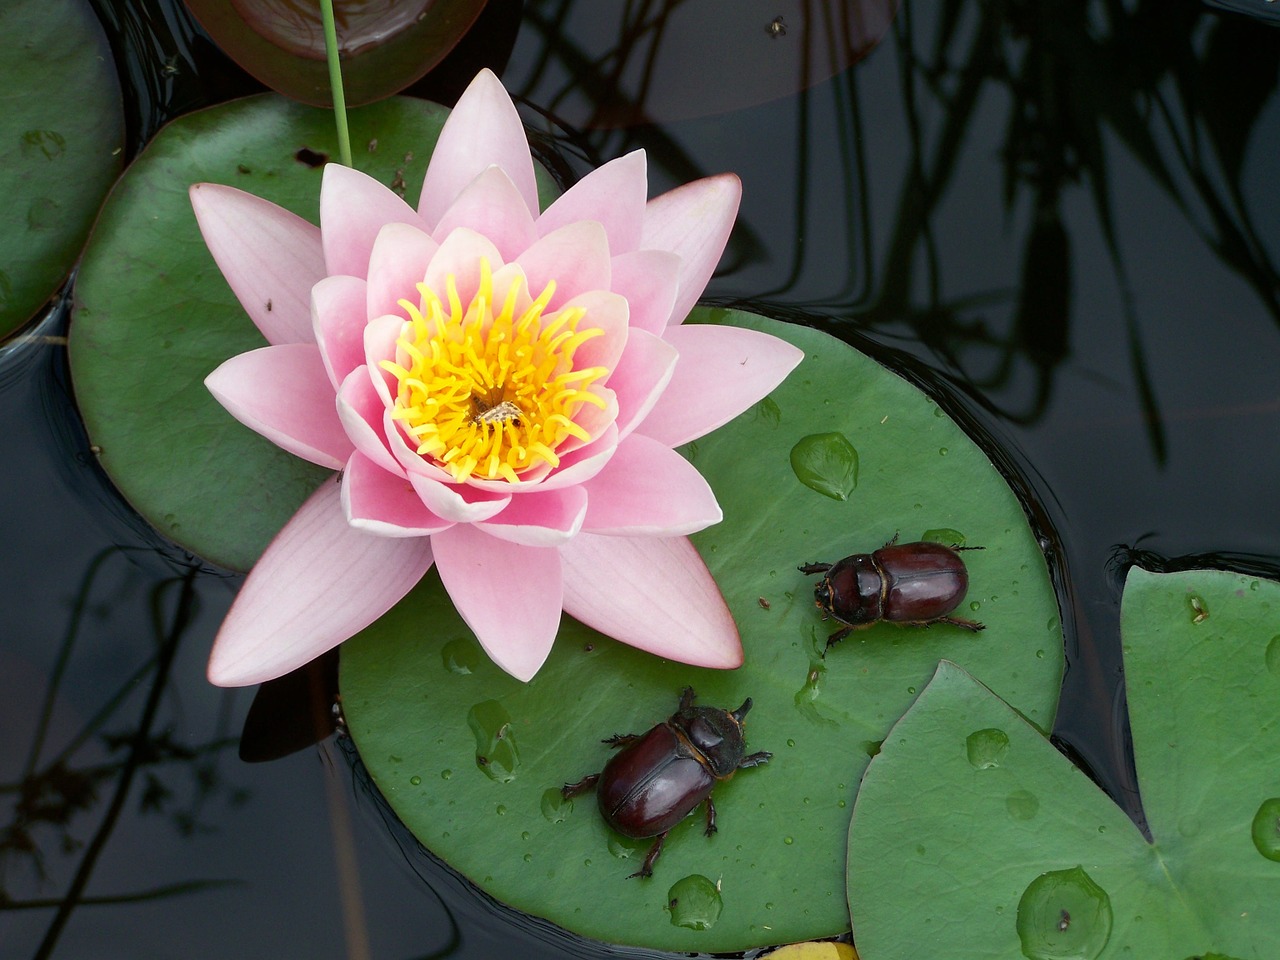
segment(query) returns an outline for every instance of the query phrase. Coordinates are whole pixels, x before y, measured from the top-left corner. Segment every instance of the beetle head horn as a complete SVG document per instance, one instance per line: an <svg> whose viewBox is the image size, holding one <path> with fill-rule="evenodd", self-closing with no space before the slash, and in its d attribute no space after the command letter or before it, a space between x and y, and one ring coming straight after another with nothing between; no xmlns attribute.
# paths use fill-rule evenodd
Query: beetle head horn
<svg viewBox="0 0 1280 960"><path fill-rule="evenodd" d="M753 704L752 698L747 697L741 706L732 712L731 715L740 726L741 726L747 713L751 708Z"/></svg>

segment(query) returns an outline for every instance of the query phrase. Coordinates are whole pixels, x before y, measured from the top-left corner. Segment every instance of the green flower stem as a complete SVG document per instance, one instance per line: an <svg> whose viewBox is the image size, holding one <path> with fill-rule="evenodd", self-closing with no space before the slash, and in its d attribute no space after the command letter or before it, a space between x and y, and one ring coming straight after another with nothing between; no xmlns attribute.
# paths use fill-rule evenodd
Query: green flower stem
<svg viewBox="0 0 1280 960"><path fill-rule="evenodd" d="M325 37L326 50L341 163L349 167L352 166L352 158L340 64L338 54L336 27L332 0L321 0L321 7Z"/></svg>

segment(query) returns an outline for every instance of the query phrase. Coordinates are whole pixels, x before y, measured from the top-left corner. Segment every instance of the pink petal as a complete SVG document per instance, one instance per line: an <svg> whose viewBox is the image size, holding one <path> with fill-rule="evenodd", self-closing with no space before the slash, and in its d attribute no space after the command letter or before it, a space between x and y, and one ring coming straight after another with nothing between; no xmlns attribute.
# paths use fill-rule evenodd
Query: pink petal
<svg viewBox="0 0 1280 960"><path fill-rule="evenodd" d="M583 307L587 312L578 323L578 331L597 327L605 334L588 340L575 349L573 364L576 369L599 366L612 371L618 362L625 348L629 332L628 315L628 305L625 299L617 294L604 290L596 290L573 297L563 307Z"/></svg>
<svg viewBox="0 0 1280 960"><path fill-rule="evenodd" d="M421 296L415 285L425 279L427 266L438 250L438 245L428 234L417 228L406 224L392 223L383 227L374 243L369 265L366 310L367 317L374 318L388 314L405 316L405 312L398 302L403 298L418 306Z"/></svg>
<svg viewBox="0 0 1280 960"><path fill-rule="evenodd" d="M571 224L544 236L519 255L519 262L527 277L533 297L539 295L550 281L556 282L556 291L547 305L550 310L558 309L573 296L593 291L608 291L611 286L611 267L608 242L604 229L598 222L584 221Z"/></svg>
<svg viewBox="0 0 1280 960"><path fill-rule="evenodd" d="M688 538L612 537L582 532L560 549L564 580L564 609L578 620L615 639L664 658L703 667L730 669L740 666L744 658L736 626L713 578Z"/></svg>
<svg viewBox="0 0 1280 960"><path fill-rule="evenodd" d="M335 163L325 165L320 197L320 215L325 263L329 275L348 275L365 279L368 275L371 252L379 232L387 223L404 223L425 229L422 219L401 197L375 179L355 169Z"/></svg>
<svg viewBox="0 0 1280 960"><path fill-rule="evenodd" d="M613 160L590 172L549 206L538 219L538 232L543 236L569 224L580 221L596 221L602 224L607 235L610 249L615 253L635 250L639 246L647 193L646 157L643 150L638 150Z"/></svg>
<svg viewBox="0 0 1280 960"><path fill-rule="evenodd" d="M511 494L499 495L475 489L463 484L440 482L411 470L408 477L419 497L429 510L447 521L464 524L490 519L503 511L511 501Z"/></svg>
<svg viewBox="0 0 1280 960"><path fill-rule="evenodd" d="M488 238L500 253L504 261L512 259L531 245L536 238L534 220L516 186L502 169L492 165L478 175L462 192L457 199L443 214L431 235L439 243L457 228L468 228Z"/></svg>
<svg viewBox="0 0 1280 960"><path fill-rule="evenodd" d="M770 393L803 359L803 351L780 339L754 330L710 324L691 324L668 328L663 338L678 349L680 358L671 381L652 410L637 430L670 446L677 446L703 435L728 421Z"/></svg>
<svg viewBox="0 0 1280 960"><path fill-rule="evenodd" d="M425 282L447 306L447 278L453 275L459 296L464 307L468 304L478 289L479 284L481 259L487 259L494 274L506 263L501 254L488 238L467 227L461 227L452 231L442 242L439 250L428 266Z"/></svg>
<svg viewBox="0 0 1280 960"><path fill-rule="evenodd" d="M677 291L682 260L674 254L658 250L640 250L614 257L612 261L611 290L627 298L630 309L630 327L662 335L671 317Z"/></svg>
<svg viewBox="0 0 1280 960"><path fill-rule="evenodd" d="M204 380L213 395L237 420L292 454L322 466L339 469L351 454L353 447L337 415L333 391L317 346L313 344L284 344L260 348L228 359Z"/></svg>
<svg viewBox="0 0 1280 960"><path fill-rule="evenodd" d="M475 524L477 528L499 539L528 546L545 547L558 546L574 536L581 528L587 509L587 495L580 486L562 490L540 491L515 495L507 508L493 520Z"/></svg>
<svg viewBox="0 0 1280 960"><path fill-rule="evenodd" d="M682 263L677 296L670 319L671 324L681 323L703 292L724 250L737 213L741 195L741 183L735 174L722 174L680 186L650 201L646 208L641 248L671 251L681 257Z"/></svg>
<svg viewBox="0 0 1280 960"><path fill-rule="evenodd" d="M441 580L463 619L476 635L483 648L500 668L524 682L532 678L549 654L560 624L562 591L561 564L554 548L523 546L496 539L471 526L458 525L432 538Z"/></svg>
<svg viewBox="0 0 1280 960"><path fill-rule="evenodd" d="M417 583L433 562L429 538L401 539L375 536L348 526L341 509L339 484L326 479L273 540L251 572L219 630L207 669L210 682L222 686L243 686L278 677L306 663L363 629L389 609Z"/></svg>
<svg viewBox="0 0 1280 960"><path fill-rule="evenodd" d="M213 258L248 315L271 344L313 342L310 308L310 287L326 275L319 228L273 203L231 187L207 183L193 184L189 193L199 226Z"/></svg>
<svg viewBox="0 0 1280 960"><path fill-rule="evenodd" d="M348 461L341 478L341 503L344 515L352 527L387 537L419 537L437 533L454 525L431 513L423 504L410 482L405 477L389 473L357 450Z"/></svg>
<svg viewBox="0 0 1280 960"><path fill-rule="evenodd" d="M701 474L680 455L657 441L637 434L620 443L613 457L602 471L584 484L588 499L588 508L583 530L595 533L628 536L682 537L719 522L723 516L713 492Z"/></svg>
<svg viewBox="0 0 1280 960"><path fill-rule="evenodd" d="M613 456L618 444L618 431L615 424L609 424L603 433L588 444L561 457L560 465L539 483L539 490L562 489L580 484L598 474Z"/></svg>
<svg viewBox="0 0 1280 960"><path fill-rule="evenodd" d="M351 372L339 388L336 407L339 418L348 437L357 450L385 471L402 478L406 475L406 470L390 452L384 435L384 417L387 408L375 387L367 366L362 365Z"/></svg>
<svg viewBox="0 0 1280 960"><path fill-rule="evenodd" d="M643 330L632 328L624 351L608 381L617 398L619 413L616 422L622 438L626 438L636 426L641 423L656 404L670 381L677 366L680 352L660 338Z"/></svg>
<svg viewBox="0 0 1280 960"><path fill-rule="evenodd" d="M498 164L516 186L530 216L538 212L537 188L526 135L510 97L492 72L485 68L478 74L458 101L445 124L432 155L418 208L430 231L436 226L446 210L472 180L491 165Z"/></svg>
<svg viewBox="0 0 1280 960"><path fill-rule="evenodd" d="M321 280L311 289L311 305L313 329L329 379L336 389L351 371L364 363L364 330L367 318L365 310L366 285L363 280L347 276L332 276Z"/></svg>
<svg viewBox="0 0 1280 960"><path fill-rule="evenodd" d="M369 370L370 376L384 405L389 407L393 404L398 388L398 382L393 374L385 370L379 365L382 360L396 360L396 341L400 338L407 320L390 314L371 319L363 330L364 361Z"/></svg>

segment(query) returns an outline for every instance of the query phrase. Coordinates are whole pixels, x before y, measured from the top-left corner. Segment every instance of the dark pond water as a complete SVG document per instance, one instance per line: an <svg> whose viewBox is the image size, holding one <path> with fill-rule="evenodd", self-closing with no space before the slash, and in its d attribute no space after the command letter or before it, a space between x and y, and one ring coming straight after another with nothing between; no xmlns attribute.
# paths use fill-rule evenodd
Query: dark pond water
<svg viewBox="0 0 1280 960"><path fill-rule="evenodd" d="M855 48L886 12L873 4L802 2L607 3L601 0L492 1L479 32L446 72L414 89L446 99L484 62L499 68L555 168L568 175L639 145L648 149L653 190L728 168L741 174L746 191L740 226L710 297L828 328L923 385L969 428L1023 496L1058 578L1069 665L1055 735L1130 813L1141 817L1126 745L1118 624L1120 586L1127 564L1224 566L1280 577L1280 277L1280 196L1274 169L1280 150L1280 31L1259 17L1183 0L1009 0L985 3L911 0L876 49L851 69L841 35ZM333 739L268 763L242 763L236 749L254 692L216 690L203 681L204 659L237 581L211 572L192 572L140 530L97 472L78 427L63 357L59 312L0 360L0 523L5 549L0 588L0 712L6 745L0 775L0 953L7 957L589 957L610 954L507 914L421 855L372 796L345 744ZM256 88L169 4L104 3L100 11L124 60L135 148L167 117ZM800 64L814 81L797 90Z"/></svg>

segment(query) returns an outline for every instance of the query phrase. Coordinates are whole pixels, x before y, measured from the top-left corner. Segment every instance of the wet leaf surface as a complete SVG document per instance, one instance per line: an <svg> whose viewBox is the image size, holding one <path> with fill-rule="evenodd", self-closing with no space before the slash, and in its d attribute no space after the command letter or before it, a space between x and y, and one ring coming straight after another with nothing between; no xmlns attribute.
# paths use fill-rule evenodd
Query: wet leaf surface
<svg viewBox="0 0 1280 960"><path fill-rule="evenodd" d="M340 684L349 728L377 785L420 841L494 897L592 938L671 950L721 952L839 934L848 928L843 844L858 780L872 753L945 656L967 665L1047 730L1053 717L1062 670L1062 639L1044 560L1016 498L982 453L933 401L870 359L822 333L738 312L699 309L698 318L764 329L802 346L808 358L770 398L684 450L715 489L726 519L694 538L726 596L742 633L747 663L735 672L716 672L666 662L611 641L565 617L552 657L530 684L521 684L487 662L432 574L383 620L342 647ZM748 749L773 752L770 764L742 771L715 791L719 833L705 838L701 810L676 826L650 880L632 879L650 843L623 839L604 826L591 793L564 802L557 788L600 769L610 753L601 738L644 731L672 713L684 685L695 687L701 703L733 709L749 695L755 702L746 722ZM878 625L854 634L820 657L832 624L823 622L813 602L813 578L797 572L797 564L877 548L898 531L907 540L944 527L987 549L965 555L972 579L965 614L979 611L989 628L977 635L949 625L923 629ZM859 486L843 501L817 494L796 477L789 454L799 438L834 431L850 439L860 452ZM703 930L674 924L668 892L689 876L717 884L720 912Z"/></svg>
<svg viewBox="0 0 1280 960"><path fill-rule="evenodd" d="M958 956L1095 957L1228 956L1242 960L1267 960L1280 942L1280 867L1271 854L1280 846L1280 784L1274 774L1280 676L1280 583L1219 571L1153 574L1134 567L1125 585L1122 618L1128 697L1140 790L1153 842L1149 844L1113 802L1005 703L957 666L945 662L918 700L892 731L866 775L856 803L850 838L849 893L856 941L866 960L904 960L921 955L920 931L946 930L948 953ZM966 744L979 731L1003 731L1008 744L995 762L976 763Z"/></svg>

